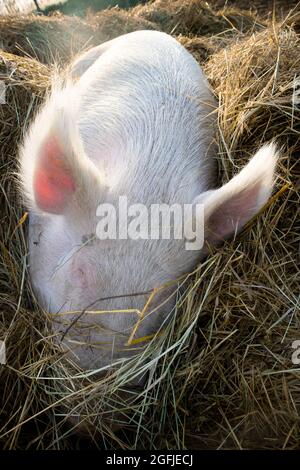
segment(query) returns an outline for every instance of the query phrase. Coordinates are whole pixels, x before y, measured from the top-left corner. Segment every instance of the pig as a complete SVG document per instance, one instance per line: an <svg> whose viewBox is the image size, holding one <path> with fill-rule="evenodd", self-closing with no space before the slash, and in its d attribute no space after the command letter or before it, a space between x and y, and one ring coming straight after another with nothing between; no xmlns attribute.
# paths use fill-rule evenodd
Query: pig
<svg viewBox="0 0 300 470"><path fill-rule="evenodd" d="M217 149L215 142L216 100L202 69L189 52L169 35L156 31L139 31L124 35L88 50L71 63L62 78L54 78L51 91L25 134L20 151L20 172L21 190L29 212L29 275L37 300L51 316L54 335L68 357L84 370L106 372L128 358L140 353L148 338L161 329L174 310L177 279L189 272L207 255L207 248L235 236L242 228L266 203L272 191L278 151L274 143L262 146L239 173L221 187L216 187ZM149 208L154 204L201 206L204 212L190 212L191 223L199 222L203 235L203 245L198 249L186 249L187 238L106 238L97 236L100 204L109 204L115 207L121 196L126 198L128 206L139 204Z"/></svg>

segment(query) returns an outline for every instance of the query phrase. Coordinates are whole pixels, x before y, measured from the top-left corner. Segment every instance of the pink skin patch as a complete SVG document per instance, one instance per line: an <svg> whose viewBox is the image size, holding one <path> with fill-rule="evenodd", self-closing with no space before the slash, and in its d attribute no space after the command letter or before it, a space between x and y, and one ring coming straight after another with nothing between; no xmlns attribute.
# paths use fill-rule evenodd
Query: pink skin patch
<svg viewBox="0 0 300 470"><path fill-rule="evenodd" d="M67 167L63 152L56 138L55 137L51 137L43 144L39 158L38 166L35 172L33 185L36 202L39 208L47 212L55 214L61 214L64 210L68 202L70 197L75 191L75 182Z"/></svg>

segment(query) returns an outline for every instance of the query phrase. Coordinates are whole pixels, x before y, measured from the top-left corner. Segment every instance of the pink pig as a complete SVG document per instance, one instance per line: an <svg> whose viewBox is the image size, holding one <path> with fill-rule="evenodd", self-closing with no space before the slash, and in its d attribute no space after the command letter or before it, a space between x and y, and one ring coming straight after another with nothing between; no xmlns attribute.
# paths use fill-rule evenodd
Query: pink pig
<svg viewBox="0 0 300 470"><path fill-rule="evenodd" d="M217 244L237 233L265 204L272 191L277 154L273 144L262 147L239 174L222 187L214 189L217 152L214 142L215 100L201 68L190 54L171 36L157 31L140 31L124 35L90 50L79 57L68 70L66 80L54 80L51 93L28 130L20 153L22 186L30 212L29 243L29 273L38 301L52 315L54 333L71 358L84 369L106 371L116 361L137 353L132 339L154 334L174 309L176 282L153 297L150 310L141 319L141 313L152 290L171 281L192 270L206 254L205 246L196 250L186 250L186 238L106 238L97 237L100 204L117 205L120 197L126 196L128 205L139 204L147 208L154 204L202 206L205 212L198 226L203 231L204 243ZM189 221L198 223L197 214Z"/></svg>

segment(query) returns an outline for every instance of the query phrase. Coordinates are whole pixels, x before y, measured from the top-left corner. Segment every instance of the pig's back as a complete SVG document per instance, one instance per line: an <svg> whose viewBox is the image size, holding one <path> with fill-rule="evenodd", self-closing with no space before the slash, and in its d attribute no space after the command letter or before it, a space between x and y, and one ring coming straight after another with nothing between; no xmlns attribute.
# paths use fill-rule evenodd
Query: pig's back
<svg viewBox="0 0 300 470"><path fill-rule="evenodd" d="M77 84L79 99L78 126L86 154L92 159L106 177L108 186L116 188L119 193L130 194L132 198L145 203L151 199L160 202L190 202L199 192L210 187L213 163L209 149L213 139L212 118L207 116L213 112L214 102L213 97L201 68L189 53L174 39L163 33L151 31L141 31L118 37L83 75Z"/></svg>

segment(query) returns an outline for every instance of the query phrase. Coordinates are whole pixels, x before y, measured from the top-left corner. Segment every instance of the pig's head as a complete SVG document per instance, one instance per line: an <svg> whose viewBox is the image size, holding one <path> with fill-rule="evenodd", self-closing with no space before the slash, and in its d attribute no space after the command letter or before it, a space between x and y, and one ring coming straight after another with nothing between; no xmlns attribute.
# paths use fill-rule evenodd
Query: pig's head
<svg viewBox="0 0 300 470"><path fill-rule="evenodd" d="M204 247L196 251L186 249L185 240L98 240L96 232L98 204L104 201L117 202L116 195L106 186L97 169L82 152L66 144L59 131L54 126L33 152L34 158L32 168L23 159L23 182L31 205L29 241L30 251L30 272L33 284L38 297L45 309L55 314L53 323L58 339L62 339L66 347L71 350L83 368L100 368L109 364L116 359L132 353L136 339L153 335L159 329L174 306L176 283L157 292L148 308L142 313L152 290L175 280L193 268L205 255L205 243L217 244L235 235L259 211L269 198L273 183L276 152L274 145L265 146L254 156L242 171L226 184L219 188L206 191L194 199L193 204L202 204L204 208ZM202 221L196 227L203 229ZM144 318L140 321L141 313Z"/></svg>

